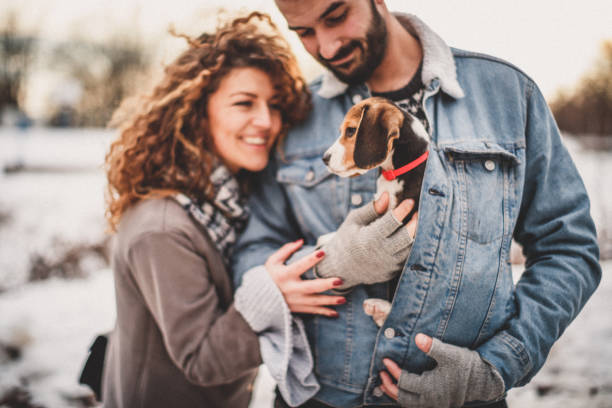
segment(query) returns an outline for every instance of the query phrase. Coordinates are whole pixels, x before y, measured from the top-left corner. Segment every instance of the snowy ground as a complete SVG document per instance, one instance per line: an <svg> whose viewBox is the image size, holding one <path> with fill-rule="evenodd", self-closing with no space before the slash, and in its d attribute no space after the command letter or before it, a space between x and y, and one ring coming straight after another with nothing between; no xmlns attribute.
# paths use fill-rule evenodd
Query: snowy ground
<svg viewBox="0 0 612 408"><path fill-rule="evenodd" d="M75 383L88 346L96 333L111 330L114 320L113 277L96 256L85 256L77 260L83 277L70 279L55 278L28 283L33 260L42 259L46 265L59 264L71 247L97 244L104 239L103 200L104 178L99 166L111 134L103 131L59 131L35 130L24 137L17 131L0 130L0 166L15 165L19 157L28 171L0 175L0 286L0 408L14 406L1 402L10 390L27 389L32 394L31 405L51 408L87 406L89 390ZM612 407L612 319L608 316L612 308L612 261L605 261L601 286L579 316L555 346L544 368L528 386L511 391L508 399L511 407ZM610 231L612 220L612 192L605 188L604 176L612 174L612 152L585 152L568 142L592 198L594 217L600 230ZM273 382L264 368L260 374L251 407L271 407Z"/></svg>

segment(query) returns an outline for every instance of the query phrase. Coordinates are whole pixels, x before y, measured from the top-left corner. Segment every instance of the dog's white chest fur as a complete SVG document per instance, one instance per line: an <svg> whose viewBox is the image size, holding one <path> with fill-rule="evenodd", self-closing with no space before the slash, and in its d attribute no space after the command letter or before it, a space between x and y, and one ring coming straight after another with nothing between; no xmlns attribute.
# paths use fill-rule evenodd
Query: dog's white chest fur
<svg viewBox="0 0 612 408"><path fill-rule="evenodd" d="M403 188L404 182L398 179L395 179L390 181L386 179L381 175L377 180L377 189L375 198L377 199L381 196L383 192L387 191L389 195L390 202L389 203L388 210L395 208L399 204L397 200L397 194L404 189Z"/></svg>

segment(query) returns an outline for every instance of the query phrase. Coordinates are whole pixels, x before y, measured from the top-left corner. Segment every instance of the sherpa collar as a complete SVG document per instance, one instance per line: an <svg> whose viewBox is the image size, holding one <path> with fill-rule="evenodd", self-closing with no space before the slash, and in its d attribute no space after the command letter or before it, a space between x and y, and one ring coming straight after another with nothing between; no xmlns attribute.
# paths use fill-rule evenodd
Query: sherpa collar
<svg viewBox="0 0 612 408"><path fill-rule="evenodd" d="M421 20L413 14L395 13L395 15L403 26L412 34L418 38L422 46L423 52L422 82L427 86L436 78L439 82L442 90L449 95L457 99L464 97L464 93L457 80L455 63L451 50L442 39ZM325 70L322 77L322 84L317 94L323 98L330 99L343 93L348 89L348 84L341 82L330 70Z"/></svg>

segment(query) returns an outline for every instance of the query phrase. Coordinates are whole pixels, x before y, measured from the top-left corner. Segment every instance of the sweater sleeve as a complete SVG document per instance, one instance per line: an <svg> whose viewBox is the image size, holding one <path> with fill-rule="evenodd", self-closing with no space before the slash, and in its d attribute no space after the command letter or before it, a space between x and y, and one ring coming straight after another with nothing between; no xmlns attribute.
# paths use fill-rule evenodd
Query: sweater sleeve
<svg viewBox="0 0 612 408"><path fill-rule="evenodd" d="M205 258L194 250L189 238L178 232L150 232L139 237L129 248L128 259L133 277L161 333L164 344L172 361L185 375L190 382L203 386L213 386L233 381L261 364L258 338L232 304L226 311L222 308Z"/></svg>
<svg viewBox="0 0 612 408"><path fill-rule="evenodd" d="M235 307L242 314L254 331L260 335L260 349L263 360L277 384L280 392L287 404L291 406L299 406L313 397L321 389L313 372L314 363L303 323L299 318L292 315L280 291L264 267L260 266L250 270L244 275L242 284L235 293Z"/></svg>

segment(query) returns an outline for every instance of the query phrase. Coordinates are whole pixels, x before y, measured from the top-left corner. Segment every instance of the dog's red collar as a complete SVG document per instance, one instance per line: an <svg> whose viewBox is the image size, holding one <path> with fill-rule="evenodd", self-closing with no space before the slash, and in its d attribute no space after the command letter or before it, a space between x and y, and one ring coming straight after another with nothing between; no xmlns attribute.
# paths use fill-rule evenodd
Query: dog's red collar
<svg viewBox="0 0 612 408"><path fill-rule="evenodd" d="M427 160L429 152L427 150L425 153L413 161L405 165L400 168L392 170L382 171L382 174L386 180L391 181L399 176L408 172L412 170L420 165Z"/></svg>

